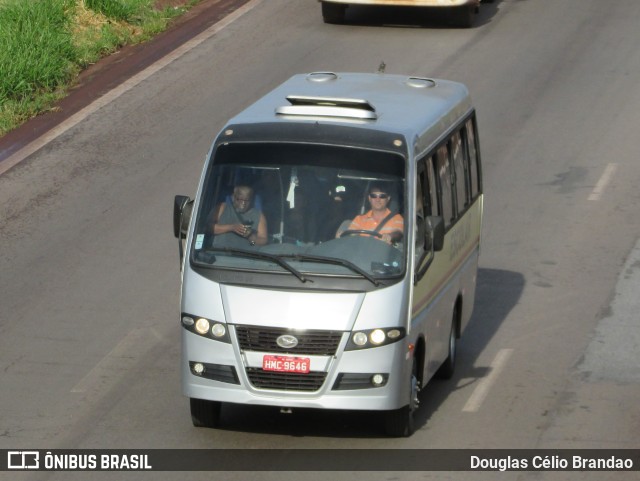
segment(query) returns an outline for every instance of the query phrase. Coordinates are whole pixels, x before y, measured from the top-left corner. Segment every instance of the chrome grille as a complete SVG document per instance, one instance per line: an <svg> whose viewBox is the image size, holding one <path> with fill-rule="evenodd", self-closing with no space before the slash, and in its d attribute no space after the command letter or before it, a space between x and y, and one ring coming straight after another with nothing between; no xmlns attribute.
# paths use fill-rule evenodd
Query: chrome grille
<svg viewBox="0 0 640 481"><path fill-rule="evenodd" d="M262 327L260 326L236 326L236 334L239 345L242 350L249 351L270 352L288 354L325 355L331 356L335 355L343 333L339 331L309 330L299 331L287 329ZM283 334L287 334L295 336L298 340L298 345L292 348L282 348L276 343L276 339Z"/></svg>
<svg viewBox="0 0 640 481"><path fill-rule="evenodd" d="M313 371L305 374L291 373L284 373L269 371L265 371L259 368L247 368L246 370L249 380L254 387L261 389L269 389L287 391L316 391L320 389L326 377L327 372L317 372Z"/></svg>

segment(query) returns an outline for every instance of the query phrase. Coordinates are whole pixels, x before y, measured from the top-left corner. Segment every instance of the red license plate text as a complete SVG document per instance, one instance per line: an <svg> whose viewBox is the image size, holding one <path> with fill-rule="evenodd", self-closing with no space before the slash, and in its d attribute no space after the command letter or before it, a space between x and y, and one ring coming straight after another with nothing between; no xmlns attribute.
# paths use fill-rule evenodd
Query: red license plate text
<svg viewBox="0 0 640 481"><path fill-rule="evenodd" d="M265 355L263 358L263 370L268 371L300 373L310 373L310 359L308 358L283 356L277 356Z"/></svg>

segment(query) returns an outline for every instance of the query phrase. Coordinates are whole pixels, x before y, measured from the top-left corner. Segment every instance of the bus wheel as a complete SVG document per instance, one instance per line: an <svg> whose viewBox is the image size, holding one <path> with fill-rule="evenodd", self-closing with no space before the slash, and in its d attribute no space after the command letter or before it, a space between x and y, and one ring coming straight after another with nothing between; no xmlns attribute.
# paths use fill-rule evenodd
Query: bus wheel
<svg viewBox="0 0 640 481"><path fill-rule="evenodd" d="M436 376L440 379L449 379L454 375L456 357L457 345L456 333L457 311L457 307L453 313L450 330L448 352L448 356L436 373Z"/></svg>
<svg viewBox="0 0 640 481"><path fill-rule="evenodd" d="M220 426L221 410L222 402L190 398L190 408L193 425L196 427L202 427L215 428Z"/></svg>
<svg viewBox="0 0 640 481"><path fill-rule="evenodd" d="M416 412L419 406L419 400L418 396L419 390L419 384L417 376L417 362L414 357L409 387L410 391L409 404L399 409L385 412L385 430L388 435L394 437L409 437L414 433L415 429L414 413Z"/></svg>
<svg viewBox="0 0 640 481"><path fill-rule="evenodd" d="M323 19L325 23L336 24L341 24L344 22L344 18L346 9L345 5L338 4L326 2L321 3Z"/></svg>

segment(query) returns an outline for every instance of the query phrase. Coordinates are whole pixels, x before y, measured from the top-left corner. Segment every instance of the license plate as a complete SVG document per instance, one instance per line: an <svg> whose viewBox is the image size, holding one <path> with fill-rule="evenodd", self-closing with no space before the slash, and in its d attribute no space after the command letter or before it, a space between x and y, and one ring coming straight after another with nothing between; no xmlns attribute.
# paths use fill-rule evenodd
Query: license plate
<svg viewBox="0 0 640 481"><path fill-rule="evenodd" d="M263 358L263 370L268 371L300 373L310 373L310 358L265 355Z"/></svg>

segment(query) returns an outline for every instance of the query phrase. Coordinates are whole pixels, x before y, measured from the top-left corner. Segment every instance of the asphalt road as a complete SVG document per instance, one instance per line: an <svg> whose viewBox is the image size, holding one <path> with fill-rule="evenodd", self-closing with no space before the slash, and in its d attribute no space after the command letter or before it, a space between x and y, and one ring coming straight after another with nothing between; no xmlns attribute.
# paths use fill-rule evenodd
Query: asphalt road
<svg viewBox="0 0 640 481"><path fill-rule="evenodd" d="M62 124L0 176L0 449L113 448L640 448L640 228L639 201L640 49L640 3L635 0L498 1L483 5L474 29L452 29L427 15L386 9L353 8L347 25L324 25L315 0L250 0L245 6ZM460 345L458 371L451 381L432 383L422 392L418 431L408 440L381 437L376 415L359 413L294 412L288 416L263 408L225 408L225 429L212 430L192 428L187 400L181 396L179 375L178 246L172 234L171 211L174 194L193 194L209 144L226 119L295 73L314 71L375 71L384 60L387 72L452 79L466 83L477 106L484 168L485 218L476 307L472 321ZM228 473L181 474L23 473L9 479L329 479L327 473ZM496 479L498 473L331 473L332 479ZM637 479L633 473L503 473L507 479L583 480Z"/></svg>

